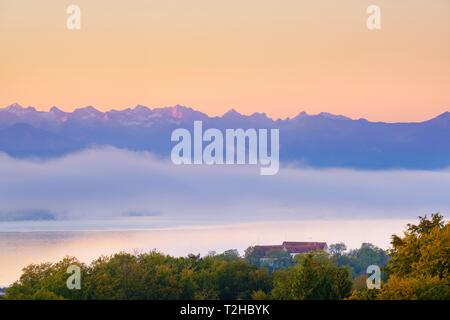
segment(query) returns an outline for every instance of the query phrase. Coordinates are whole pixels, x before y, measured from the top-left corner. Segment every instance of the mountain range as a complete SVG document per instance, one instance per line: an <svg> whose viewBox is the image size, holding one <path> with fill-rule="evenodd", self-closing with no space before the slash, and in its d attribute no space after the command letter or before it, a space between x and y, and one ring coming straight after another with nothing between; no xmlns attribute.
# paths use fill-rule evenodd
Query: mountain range
<svg viewBox="0 0 450 320"><path fill-rule="evenodd" d="M0 109L0 151L17 158L36 157L56 157L89 147L109 145L114 147L140 151L144 150L168 158L173 144L170 140L171 131L179 127L192 128L194 120L203 120L203 128L216 128L220 129L233 128L280 128L280 157L282 162L313 167L333 167L367 169L438 169L450 167L450 112L446 112L428 121L408 123L395 123L371 122L365 119L354 120L344 116L327 113L312 115L302 112L292 118L273 120L263 113L255 113L251 115L243 115L232 109L220 117L211 117L206 114L181 105L152 109L141 105L123 110L99 111L92 106L83 107L71 112L65 112L56 107L51 108L49 112L39 111L32 107L22 107L18 103Z"/></svg>

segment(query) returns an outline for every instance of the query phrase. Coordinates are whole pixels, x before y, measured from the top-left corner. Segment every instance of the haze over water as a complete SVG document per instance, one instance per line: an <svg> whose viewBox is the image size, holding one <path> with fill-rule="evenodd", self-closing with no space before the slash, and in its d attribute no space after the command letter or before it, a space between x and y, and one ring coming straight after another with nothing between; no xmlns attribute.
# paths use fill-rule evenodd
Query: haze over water
<svg viewBox="0 0 450 320"><path fill-rule="evenodd" d="M9 284L19 278L21 268L28 264L49 261L56 261L66 255L73 255L86 262L105 254L138 249L146 251L156 249L168 254L180 255L237 249L242 253L246 247L257 244L278 244L285 240L296 241L323 241L330 243L343 242L354 249L366 241L387 249L392 233L401 233L407 223L416 222L418 216L440 211L445 216L450 210L448 195L450 188L450 174L449 170L433 171L392 170L386 171L363 171L344 169L317 169L283 166L276 176L260 176L257 167L239 166L224 167L218 166L176 166L144 152L133 152L111 148L100 148L86 151L51 160L16 159L4 156L0 157L0 174L4 183L0 183L0 196L8 201L0 201L0 284Z"/></svg>
<svg viewBox="0 0 450 320"><path fill-rule="evenodd" d="M401 232L406 224L416 219L355 219L276 221L230 224L213 224L209 223L187 226L170 227L149 217L140 218L123 218L110 221L71 221L30 224L25 222L0 222L0 286L9 285L20 277L21 269L30 263L55 262L67 255L74 256L87 263L100 256L124 251L128 252L156 250L176 256L182 256L191 253L204 255L211 251L221 252L228 249L238 249L242 255L247 247L258 244L279 244L283 241L324 241L328 243L344 242L351 248L359 247L363 242L369 242L384 248L388 248L391 234ZM25 232L18 231L33 230Z"/></svg>

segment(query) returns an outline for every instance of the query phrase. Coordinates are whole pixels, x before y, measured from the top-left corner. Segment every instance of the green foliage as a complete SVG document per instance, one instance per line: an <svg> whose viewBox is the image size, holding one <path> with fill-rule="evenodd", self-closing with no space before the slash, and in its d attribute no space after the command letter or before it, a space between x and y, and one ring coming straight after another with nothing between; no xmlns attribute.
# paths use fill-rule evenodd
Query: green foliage
<svg viewBox="0 0 450 320"><path fill-rule="evenodd" d="M378 298L380 291L381 290L375 289L369 289L366 287L364 288L363 288L356 290L353 291L352 294L347 300L375 300Z"/></svg>
<svg viewBox="0 0 450 320"><path fill-rule="evenodd" d="M344 254L347 249L346 245L343 243L337 243L335 244L331 244L329 247L329 251L331 255L336 256L340 256Z"/></svg>
<svg viewBox="0 0 450 320"><path fill-rule="evenodd" d="M338 266L324 253L317 253L311 253L295 256L298 262L295 266L274 272L274 282L273 289L271 294L273 299L294 300L333 300L342 299L348 296L351 292L352 282L348 268Z"/></svg>
<svg viewBox="0 0 450 320"><path fill-rule="evenodd" d="M385 267L389 259L388 254L382 249L377 247L372 244L368 243L363 243L359 249L350 250L347 254L341 250L333 254L333 257L339 266L347 266L351 268L353 276L355 277L366 274L367 267L371 265L377 265L381 268ZM330 249L334 245L330 245Z"/></svg>
<svg viewBox="0 0 450 320"><path fill-rule="evenodd" d="M204 261L206 265L198 270L195 274L196 282L201 290L201 292L214 293L213 297L206 295L206 298L229 299L250 299L253 292L260 290L267 292L271 287L270 277L267 270L259 269L240 258L236 258L232 261L228 261L223 259L209 258Z"/></svg>
<svg viewBox="0 0 450 320"><path fill-rule="evenodd" d="M267 252L266 256L260 260L259 265L259 267L261 267L265 268L271 273L276 270L291 267L294 263L294 261L292 257L287 251L283 250L272 250L268 252Z"/></svg>
<svg viewBox="0 0 450 320"><path fill-rule="evenodd" d="M258 267L260 267L260 259L263 258L264 258L265 254L263 251L257 249L259 248L252 246L250 247L249 247L245 250L244 259L249 263Z"/></svg>
<svg viewBox="0 0 450 320"><path fill-rule="evenodd" d="M24 268L20 279L9 288L6 291L5 299L39 299L83 299L85 292L78 290L69 290L67 287L66 282L70 274L67 274L68 266L75 265L80 266L82 274L86 274L87 267L75 258L71 257L65 257L60 262L53 264L47 263L30 265Z"/></svg>
<svg viewBox="0 0 450 320"><path fill-rule="evenodd" d="M261 290L259 290L254 292L253 291L251 298L253 300L266 300L270 299L270 295L265 292Z"/></svg>
<svg viewBox="0 0 450 320"><path fill-rule="evenodd" d="M216 257L222 259L222 260L231 261L235 260L240 258L240 256L239 252L235 249L231 249L226 251L221 254L217 255L215 255Z"/></svg>
<svg viewBox="0 0 450 320"><path fill-rule="evenodd" d="M265 268L271 273L276 270L289 267L294 265L294 261L291 255L286 251L281 249L277 249L271 250L266 253L260 249L256 247L248 247L245 253L244 257L247 262L259 268Z"/></svg>
<svg viewBox="0 0 450 320"><path fill-rule="evenodd" d="M365 275L360 275L353 278L353 282L352 287L353 290L362 290L367 288L367 280L368 276L364 274Z"/></svg>
<svg viewBox="0 0 450 320"><path fill-rule="evenodd" d="M85 266L73 258L66 258L55 264L46 263L38 265L31 265L24 269L21 278L7 290L6 299L155 299L251 299L255 292L267 294L271 288L271 278L266 269L259 269L240 258L236 251L232 250L216 256L207 256L203 258L193 255L187 257L175 258L154 251L146 254L135 254L121 253L110 256L103 256L92 262L90 266ZM82 268L82 290L69 290L66 285L67 276L71 276L66 273L68 265L77 264Z"/></svg>

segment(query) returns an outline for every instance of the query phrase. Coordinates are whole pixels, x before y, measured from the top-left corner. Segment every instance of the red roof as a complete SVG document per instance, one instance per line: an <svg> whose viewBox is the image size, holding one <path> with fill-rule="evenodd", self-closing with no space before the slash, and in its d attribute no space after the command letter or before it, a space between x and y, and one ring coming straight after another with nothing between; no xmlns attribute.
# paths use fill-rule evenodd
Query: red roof
<svg viewBox="0 0 450 320"><path fill-rule="evenodd" d="M283 245L289 253L295 254L300 253L304 253L312 251L321 250L325 250L327 246L328 245L324 242L283 242Z"/></svg>
<svg viewBox="0 0 450 320"><path fill-rule="evenodd" d="M275 245L255 246L255 250L258 250L261 254L266 255L269 251L278 250L284 250L291 254L307 253L307 252L319 250L325 250L328 245L324 242L283 242L283 245Z"/></svg>

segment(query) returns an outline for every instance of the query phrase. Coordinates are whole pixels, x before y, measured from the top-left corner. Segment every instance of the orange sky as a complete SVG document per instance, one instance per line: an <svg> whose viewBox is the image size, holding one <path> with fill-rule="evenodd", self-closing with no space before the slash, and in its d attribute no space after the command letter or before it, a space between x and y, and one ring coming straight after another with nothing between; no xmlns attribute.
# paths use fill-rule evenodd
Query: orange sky
<svg viewBox="0 0 450 320"><path fill-rule="evenodd" d="M138 104L153 106L184 104L212 115L218 115L233 107L243 113L264 112L274 117L292 116L303 110L310 113L329 112L384 121L411 121L427 119L450 109L450 0L369 0L317 0L313 1L287 0L188 0L130 0L126 1L58 0L0 0L0 107L16 102L46 110L55 105L67 110L86 105L94 105L102 110L126 108ZM366 9L369 4L378 4L382 9L382 31L369 31L366 27ZM81 7L82 27L79 31L66 30L66 9L69 4L77 4Z"/></svg>

